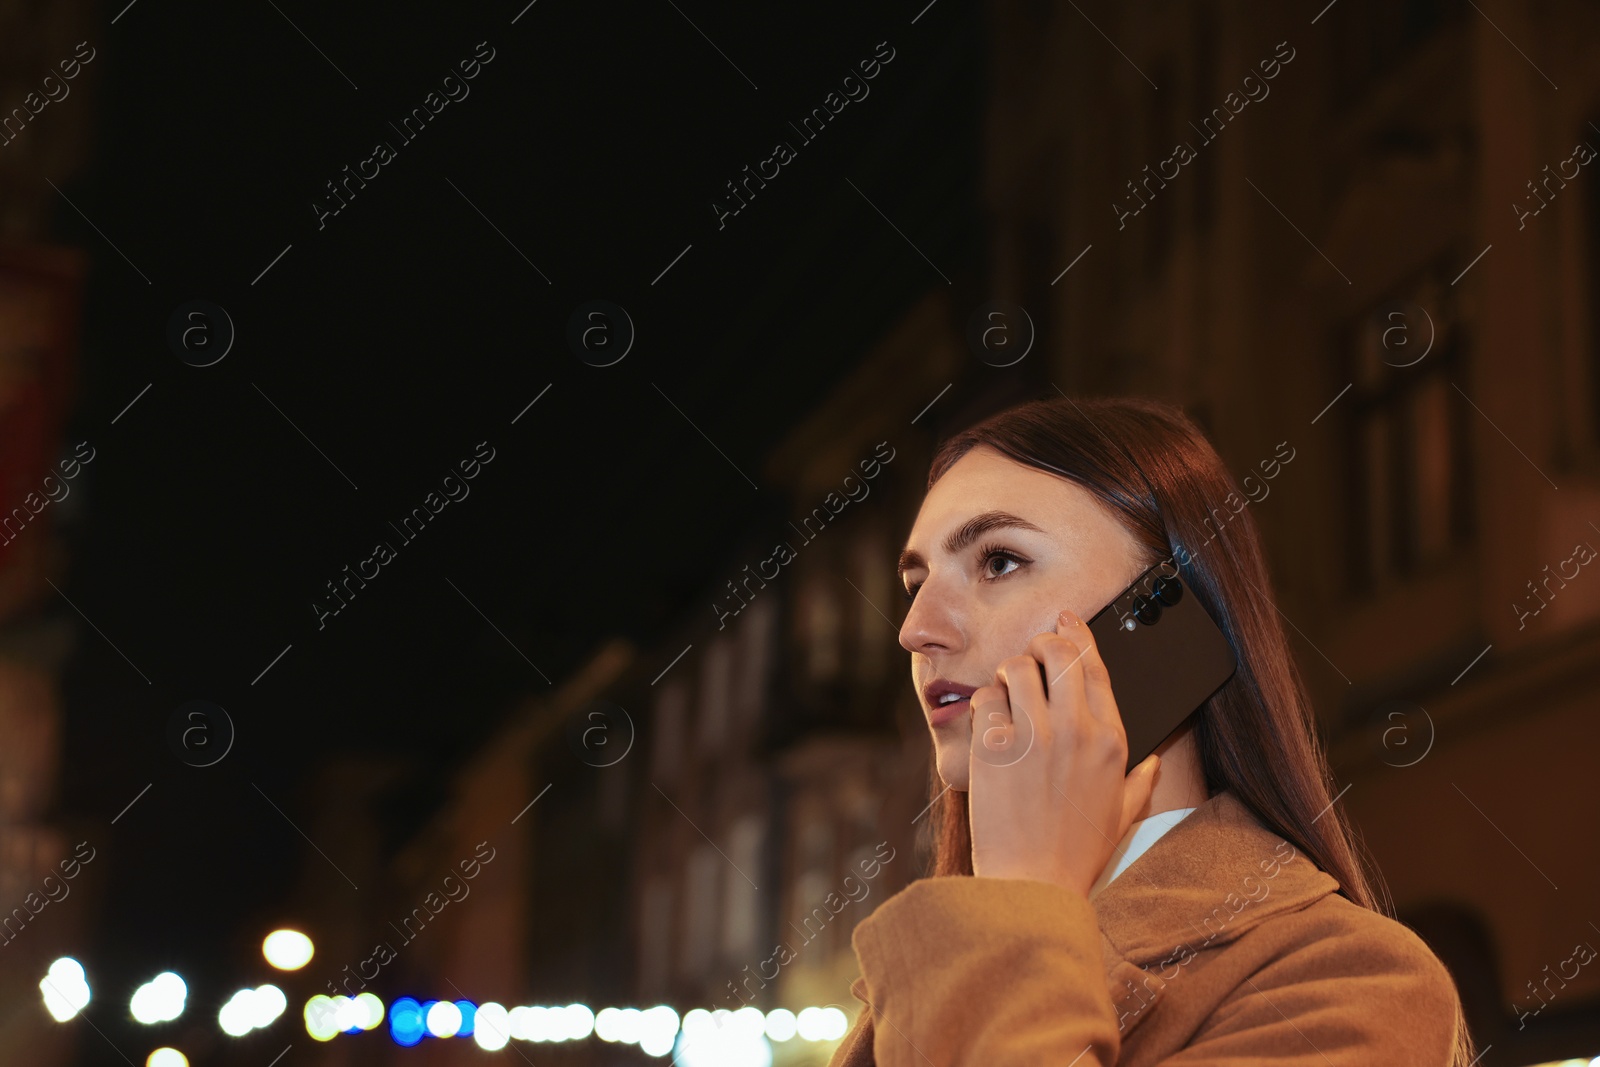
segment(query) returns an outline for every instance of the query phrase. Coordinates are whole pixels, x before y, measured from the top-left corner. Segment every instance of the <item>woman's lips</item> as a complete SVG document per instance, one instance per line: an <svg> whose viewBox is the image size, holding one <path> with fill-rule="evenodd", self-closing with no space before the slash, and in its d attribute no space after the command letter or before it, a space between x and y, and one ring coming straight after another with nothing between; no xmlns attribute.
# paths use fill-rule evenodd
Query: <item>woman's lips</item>
<svg viewBox="0 0 1600 1067"><path fill-rule="evenodd" d="M969 714L970 706L970 698L963 697L954 701L934 706L930 712L929 717L930 724L936 727L956 720Z"/></svg>
<svg viewBox="0 0 1600 1067"><path fill-rule="evenodd" d="M928 717L931 726L937 726L954 721L961 717L969 714L971 697L979 687L956 682L951 679L936 679L925 685L922 692L923 701L928 708ZM954 694L958 699L944 703L944 698Z"/></svg>

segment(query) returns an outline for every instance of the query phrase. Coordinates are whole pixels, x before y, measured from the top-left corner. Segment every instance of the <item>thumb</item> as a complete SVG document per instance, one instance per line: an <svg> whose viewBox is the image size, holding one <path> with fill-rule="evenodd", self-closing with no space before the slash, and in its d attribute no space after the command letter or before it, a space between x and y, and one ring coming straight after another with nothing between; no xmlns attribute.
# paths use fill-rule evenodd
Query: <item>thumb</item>
<svg viewBox="0 0 1600 1067"><path fill-rule="evenodd" d="M1125 781L1123 797L1123 807L1119 828L1118 840L1125 835L1138 813L1147 806L1153 791L1156 775L1160 765L1160 756L1152 753L1129 773Z"/></svg>

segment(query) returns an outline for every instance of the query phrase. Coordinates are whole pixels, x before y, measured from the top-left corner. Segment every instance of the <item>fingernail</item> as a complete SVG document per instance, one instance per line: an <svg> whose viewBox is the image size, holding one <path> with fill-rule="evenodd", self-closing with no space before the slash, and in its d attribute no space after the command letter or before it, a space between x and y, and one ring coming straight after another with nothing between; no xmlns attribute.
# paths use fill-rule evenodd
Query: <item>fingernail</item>
<svg viewBox="0 0 1600 1067"><path fill-rule="evenodd" d="M1058 621L1060 625L1070 628L1081 625L1081 620L1073 613L1069 610L1063 609L1058 616Z"/></svg>

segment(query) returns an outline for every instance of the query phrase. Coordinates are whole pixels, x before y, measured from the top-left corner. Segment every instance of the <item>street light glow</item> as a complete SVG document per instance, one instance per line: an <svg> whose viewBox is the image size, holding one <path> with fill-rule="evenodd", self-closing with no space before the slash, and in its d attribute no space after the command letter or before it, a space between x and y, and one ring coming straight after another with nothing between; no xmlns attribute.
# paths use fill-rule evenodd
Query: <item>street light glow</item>
<svg viewBox="0 0 1600 1067"><path fill-rule="evenodd" d="M130 1011L136 1021L148 1025L174 1020L183 1013L188 989L180 976L170 971L164 971L137 988L130 1001Z"/></svg>
<svg viewBox="0 0 1600 1067"><path fill-rule="evenodd" d="M314 947L310 937L294 929L279 929L272 932L264 939L262 947L263 956L270 965L279 970L293 971L304 967L314 956Z"/></svg>
<svg viewBox="0 0 1600 1067"><path fill-rule="evenodd" d="M78 961L70 957L62 957L53 962L39 985L46 1009L57 1022L66 1022L75 1017L90 1001L90 992L83 967Z"/></svg>

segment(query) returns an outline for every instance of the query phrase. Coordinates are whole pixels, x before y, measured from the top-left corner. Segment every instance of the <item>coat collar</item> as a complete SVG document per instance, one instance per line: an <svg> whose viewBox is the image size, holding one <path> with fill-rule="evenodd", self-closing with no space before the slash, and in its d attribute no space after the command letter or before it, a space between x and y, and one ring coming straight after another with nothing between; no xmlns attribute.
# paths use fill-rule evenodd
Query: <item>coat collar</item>
<svg viewBox="0 0 1600 1067"><path fill-rule="evenodd" d="M1164 997L1165 986L1202 952L1225 945L1276 915L1297 911L1338 890L1338 883L1286 840L1264 826L1234 794L1224 791L1210 798L1159 839L1092 900L1100 926L1107 985L1124 1039Z"/></svg>
<svg viewBox="0 0 1600 1067"><path fill-rule="evenodd" d="M1338 889L1338 883L1289 842L1267 828L1229 791L1217 793L1172 828L1096 896L1093 902L1105 940L1118 956L1138 966L1163 961L1187 947L1195 953L1230 942L1275 915L1297 911Z"/></svg>

